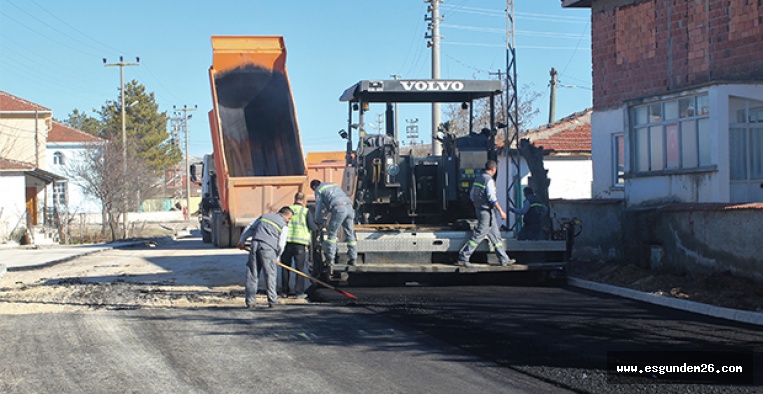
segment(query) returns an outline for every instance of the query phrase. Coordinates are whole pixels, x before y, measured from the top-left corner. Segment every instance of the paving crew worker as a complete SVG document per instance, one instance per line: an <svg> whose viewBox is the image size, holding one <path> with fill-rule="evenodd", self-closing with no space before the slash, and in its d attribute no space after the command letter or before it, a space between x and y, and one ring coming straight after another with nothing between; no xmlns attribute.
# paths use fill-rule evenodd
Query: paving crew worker
<svg viewBox="0 0 763 394"><path fill-rule="evenodd" d="M511 212L519 215L523 215L523 226L517 237L518 240L538 240L545 239L543 232L543 218L546 213L546 207L536 195L531 187L525 187L523 191L525 198L521 209L514 208L510 208Z"/></svg>
<svg viewBox="0 0 763 394"><path fill-rule="evenodd" d="M294 204L289 207L295 213L288 225L288 232L286 245L281 258L282 265L292 266L292 259L294 264L294 268L300 272L304 272L307 265L309 248L311 241L311 232L317 229L314 220L313 215L305 205L305 195L301 192L295 193ZM305 287L306 281L304 277L295 274L295 286L294 290L297 298L305 298ZM286 269L282 269L282 295L290 294L289 284L290 282L290 272Z"/></svg>
<svg viewBox="0 0 763 394"><path fill-rule="evenodd" d="M497 199L495 182L493 178L497 172L497 161L488 160L482 173L473 183L470 192L470 197L474 205L478 220L477 226L473 231L471 238L461 249L458 259L458 266L470 267L469 259L482 240L487 237L493 245L501 266L506 266L515 263L506 253L495 213L496 209L504 221L507 216Z"/></svg>
<svg viewBox="0 0 763 394"><path fill-rule="evenodd" d="M326 261L329 265L334 265L337 251L337 237L340 225L344 230L346 237L348 253L348 265L354 265L357 257L355 232L354 231L354 225L355 213L351 201L345 192L336 183L321 182L315 178L310 184L311 189L315 191L316 211L316 224L321 226L324 221L324 210L330 212L331 216L329 220L327 232L327 238L323 245L324 257Z"/></svg>
<svg viewBox="0 0 763 394"><path fill-rule="evenodd" d="M277 287L277 262L286 245L288 230L288 224L294 214L291 208L284 206L276 213L265 213L247 226L243 232L237 245L238 249L245 249L245 243L248 238L252 237L250 252L248 257L245 290L245 302L247 308L254 308L258 284L258 276L264 269L267 288L268 307L273 308L278 304Z"/></svg>

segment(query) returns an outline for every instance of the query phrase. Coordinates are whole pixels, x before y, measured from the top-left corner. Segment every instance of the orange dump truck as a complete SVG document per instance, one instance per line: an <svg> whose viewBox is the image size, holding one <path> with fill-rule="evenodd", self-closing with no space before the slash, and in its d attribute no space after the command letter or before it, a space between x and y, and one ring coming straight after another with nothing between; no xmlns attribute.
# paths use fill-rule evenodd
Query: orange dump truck
<svg viewBox="0 0 763 394"><path fill-rule="evenodd" d="M283 206L292 204L294 194L299 191L306 192L308 183L306 167L291 89L285 65L286 51L283 38L275 36L212 36L213 61L209 73L213 103L209 118L214 153L204 171L208 187L202 197L202 234L204 239L219 247L235 246L244 227L263 213L276 211Z"/></svg>

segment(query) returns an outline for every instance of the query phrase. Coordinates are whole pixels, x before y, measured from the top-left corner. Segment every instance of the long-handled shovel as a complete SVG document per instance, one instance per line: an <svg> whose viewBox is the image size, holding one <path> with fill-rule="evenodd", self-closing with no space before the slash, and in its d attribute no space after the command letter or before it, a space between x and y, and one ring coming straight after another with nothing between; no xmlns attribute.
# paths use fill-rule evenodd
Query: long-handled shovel
<svg viewBox="0 0 763 394"><path fill-rule="evenodd" d="M357 299L357 297L350 293L328 284L324 282L310 276L300 271L283 264L280 262L276 263L283 268L295 273L308 279L318 284L335 291L353 300Z"/></svg>
<svg viewBox="0 0 763 394"><path fill-rule="evenodd" d="M355 300L358 298L350 293L328 284L324 282L310 276L300 271L283 264L279 260L276 264L288 270L306 278L314 282L327 288L335 291L351 299ZM245 249L250 251L251 249L246 245Z"/></svg>

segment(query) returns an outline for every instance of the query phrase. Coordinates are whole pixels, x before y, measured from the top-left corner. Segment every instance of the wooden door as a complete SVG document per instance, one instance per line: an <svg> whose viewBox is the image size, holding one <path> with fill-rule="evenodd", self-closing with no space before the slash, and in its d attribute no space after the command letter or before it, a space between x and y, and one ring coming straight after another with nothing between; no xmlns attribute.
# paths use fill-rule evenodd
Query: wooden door
<svg viewBox="0 0 763 394"><path fill-rule="evenodd" d="M38 223L37 216L38 218L37 205L37 187L26 187L26 209L28 213L28 225L37 225Z"/></svg>

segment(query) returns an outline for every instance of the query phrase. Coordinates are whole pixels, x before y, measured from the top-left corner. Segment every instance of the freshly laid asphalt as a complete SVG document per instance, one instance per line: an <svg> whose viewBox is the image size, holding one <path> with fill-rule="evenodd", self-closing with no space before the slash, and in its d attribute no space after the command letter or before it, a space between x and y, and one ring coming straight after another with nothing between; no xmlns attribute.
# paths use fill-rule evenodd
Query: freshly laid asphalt
<svg viewBox="0 0 763 394"><path fill-rule="evenodd" d="M9 272L31 270L49 266L74 259L78 257L112 249L144 243L144 241L126 241L113 243L70 246L42 246L34 248L26 247L12 247L0 248L0 278ZM728 320L763 326L763 313L738 310L720 307L669 297L662 296L604 284L587 281L570 277L567 284L576 287L672 308Z"/></svg>

